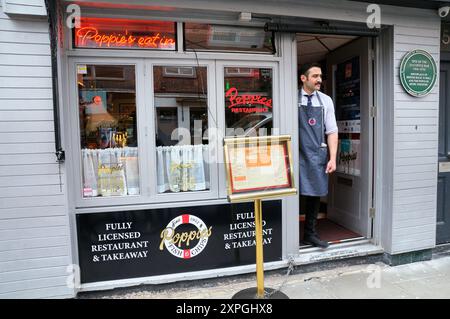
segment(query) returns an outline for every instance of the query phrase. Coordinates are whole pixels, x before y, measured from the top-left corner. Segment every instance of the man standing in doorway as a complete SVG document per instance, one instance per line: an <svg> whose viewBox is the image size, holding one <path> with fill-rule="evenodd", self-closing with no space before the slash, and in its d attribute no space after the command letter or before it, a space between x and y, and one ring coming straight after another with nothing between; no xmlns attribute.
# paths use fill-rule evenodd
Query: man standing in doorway
<svg viewBox="0 0 450 319"><path fill-rule="evenodd" d="M327 95L321 92L320 89L322 82L322 74L320 65L315 63L310 63L302 66L300 70L300 79L302 83L302 87L300 92L298 109L299 119L300 171L300 192L301 208L305 213L304 244L312 245L317 247L328 248L328 242L321 240L318 235L316 229L317 218L320 207L320 197L328 195L328 174L333 173L336 169L336 159L338 140L338 130L335 116L333 100Z"/></svg>

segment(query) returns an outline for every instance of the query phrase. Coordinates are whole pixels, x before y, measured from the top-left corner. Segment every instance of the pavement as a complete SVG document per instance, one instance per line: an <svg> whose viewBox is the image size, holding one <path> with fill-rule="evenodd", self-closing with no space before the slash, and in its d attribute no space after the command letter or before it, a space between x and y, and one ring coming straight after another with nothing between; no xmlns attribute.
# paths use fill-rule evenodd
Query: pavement
<svg viewBox="0 0 450 319"><path fill-rule="evenodd" d="M288 275L286 269L275 272L265 273L264 287L278 289L292 299L419 299L450 299L450 251L434 252L432 260L401 265L393 267L381 262L342 266L332 269L303 273L299 273L295 270ZM154 286L150 285L137 287L116 289L107 291L80 293L77 298L103 299L231 299L233 295L242 290L256 286L256 276L252 274L225 278Z"/></svg>

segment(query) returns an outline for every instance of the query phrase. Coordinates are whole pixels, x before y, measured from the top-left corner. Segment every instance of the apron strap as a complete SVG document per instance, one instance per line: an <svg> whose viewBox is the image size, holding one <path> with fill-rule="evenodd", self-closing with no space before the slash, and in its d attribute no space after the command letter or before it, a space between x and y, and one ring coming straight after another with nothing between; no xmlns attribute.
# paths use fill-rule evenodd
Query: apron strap
<svg viewBox="0 0 450 319"><path fill-rule="evenodd" d="M319 94L319 91L316 92L317 96L321 108L322 116L321 127L322 143L321 147L322 146L326 144L325 141L325 134L324 127L325 123L324 108L324 104L323 104Z"/></svg>

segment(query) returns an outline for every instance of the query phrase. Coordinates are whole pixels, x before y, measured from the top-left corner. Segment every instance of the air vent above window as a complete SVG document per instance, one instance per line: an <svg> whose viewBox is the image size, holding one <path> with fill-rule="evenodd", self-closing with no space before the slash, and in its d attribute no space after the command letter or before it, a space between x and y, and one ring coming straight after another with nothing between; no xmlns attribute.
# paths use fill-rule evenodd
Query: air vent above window
<svg viewBox="0 0 450 319"><path fill-rule="evenodd" d="M195 72L194 71L194 67L185 67L173 66L168 66L163 68L163 76L166 77L178 77L195 78L196 76Z"/></svg>
<svg viewBox="0 0 450 319"><path fill-rule="evenodd" d="M229 26L211 25L210 30L208 42L209 45L214 46L220 47L221 46L226 47L230 46L234 47L253 48L262 48L264 44L264 40L266 35L265 31L261 29Z"/></svg>

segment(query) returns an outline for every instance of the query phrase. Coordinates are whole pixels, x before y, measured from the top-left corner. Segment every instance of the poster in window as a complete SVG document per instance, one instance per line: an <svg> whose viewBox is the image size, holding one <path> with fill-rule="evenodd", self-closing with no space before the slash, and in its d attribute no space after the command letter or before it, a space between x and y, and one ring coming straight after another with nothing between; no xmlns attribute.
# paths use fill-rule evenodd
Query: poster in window
<svg viewBox="0 0 450 319"><path fill-rule="evenodd" d="M85 114L103 114L107 113L106 96L106 91L82 91L82 97L83 99L86 103Z"/></svg>

